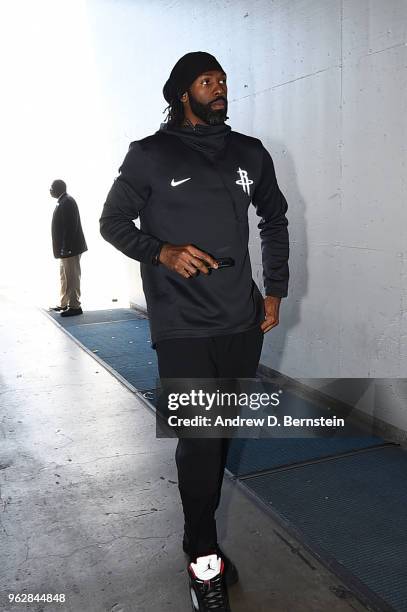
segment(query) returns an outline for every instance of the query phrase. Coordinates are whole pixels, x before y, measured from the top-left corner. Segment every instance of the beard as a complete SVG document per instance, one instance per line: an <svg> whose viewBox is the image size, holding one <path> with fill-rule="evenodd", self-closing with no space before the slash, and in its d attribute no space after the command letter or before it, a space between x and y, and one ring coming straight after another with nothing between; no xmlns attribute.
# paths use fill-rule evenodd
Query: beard
<svg viewBox="0 0 407 612"><path fill-rule="evenodd" d="M203 104L197 101L192 94L190 90L188 90L190 106L193 113L202 120L210 125L220 125L224 123L227 118L227 100L222 96L216 99L221 100L225 103L225 107L221 109L213 109L211 103L207 104Z"/></svg>

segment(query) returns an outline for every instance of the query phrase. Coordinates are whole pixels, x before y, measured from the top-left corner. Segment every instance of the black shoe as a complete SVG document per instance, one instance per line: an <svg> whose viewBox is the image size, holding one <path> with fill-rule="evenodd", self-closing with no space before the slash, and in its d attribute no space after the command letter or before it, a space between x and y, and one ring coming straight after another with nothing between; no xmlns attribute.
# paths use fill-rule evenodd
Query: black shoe
<svg viewBox="0 0 407 612"><path fill-rule="evenodd" d="M51 307L50 306L49 311L53 311L58 312L67 310L68 306L63 306L65 307L59 306L54 306L56 307Z"/></svg>
<svg viewBox="0 0 407 612"><path fill-rule="evenodd" d="M193 612L210 612L214 611L221 612L231 612L224 575L224 563L222 559L215 554L198 558L196 563L190 563L188 569L190 592Z"/></svg>
<svg viewBox="0 0 407 612"><path fill-rule="evenodd" d="M81 307L73 309L74 308L68 308L68 309L61 312L59 316L64 317L75 316L83 314L82 308Z"/></svg>
<svg viewBox="0 0 407 612"><path fill-rule="evenodd" d="M239 577L237 568L234 564L227 556L218 545L217 550L218 555L222 558L224 562L225 581L228 587L233 585L239 581ZM188 541L186 534L184 532L183 540L182 544L184 552L189 556Z"/></svg>

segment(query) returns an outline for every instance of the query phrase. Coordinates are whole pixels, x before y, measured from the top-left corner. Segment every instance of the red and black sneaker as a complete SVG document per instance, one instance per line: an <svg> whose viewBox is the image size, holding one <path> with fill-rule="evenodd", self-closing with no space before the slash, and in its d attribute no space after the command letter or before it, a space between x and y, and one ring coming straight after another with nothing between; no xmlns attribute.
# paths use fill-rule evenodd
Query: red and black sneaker
<svg viewBox="0 0 407 612"><path fill-rule="evenodd" d="M224 576L224 564L222 559L215 553L202 557L198 557L195 563L191 562L188 567L189 580L191 601L194 612L231 612Z"/></svg>

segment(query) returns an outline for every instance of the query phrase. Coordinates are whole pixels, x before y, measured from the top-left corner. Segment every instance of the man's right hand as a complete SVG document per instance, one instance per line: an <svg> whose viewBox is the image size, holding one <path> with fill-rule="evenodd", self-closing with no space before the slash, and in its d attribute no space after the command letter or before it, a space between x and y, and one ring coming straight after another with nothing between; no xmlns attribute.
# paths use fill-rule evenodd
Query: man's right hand
<svg viewBox="0 0 407 612"><path fill-rule="evenodd" d="M174 245L165 243L160 251L159 261L168 268L178 273L185 278L195 277L200 272L207 274L211 268L216 269L218 265L215 259L203 251L190 244L186 245Z"/></svg>

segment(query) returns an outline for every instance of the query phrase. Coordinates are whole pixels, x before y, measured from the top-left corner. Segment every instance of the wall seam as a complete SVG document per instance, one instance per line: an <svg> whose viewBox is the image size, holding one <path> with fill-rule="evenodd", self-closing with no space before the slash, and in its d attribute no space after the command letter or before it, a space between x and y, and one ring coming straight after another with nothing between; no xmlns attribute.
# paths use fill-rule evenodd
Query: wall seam
<svg viewBox="0 0 407 612"><path fill-rule="evenodd" d="M342 227L342 214L343 192L343 0L340 0L340 61L339 65L340 71L340 101L339 110L340 114L339 121L340 140L339 145L339 213L340 227ZM342 339L343 335L342 330L342 320L340 319L338 338L338 375L340 378L343 374L343 352ZM339 250L339 263L341 282L343 284L343 277L342 273L343 267L341 254ZM342 302L343 296L341 302L341 311L343 314ZM342 297L344 293L342 290Z"/></svg>

